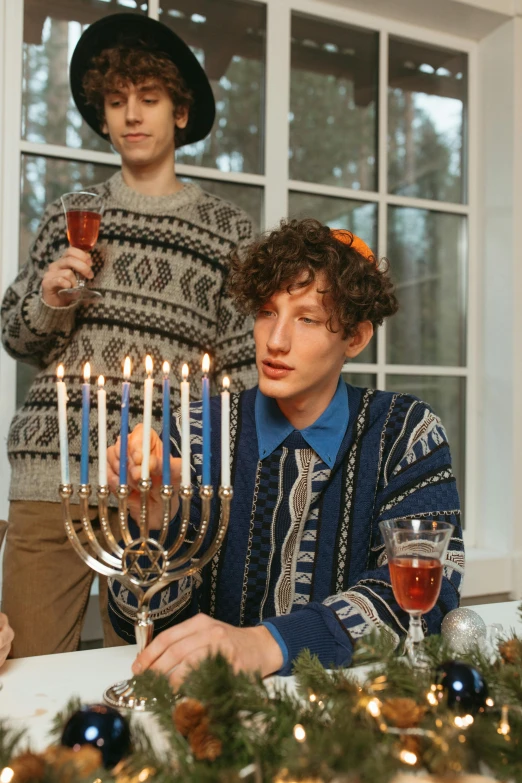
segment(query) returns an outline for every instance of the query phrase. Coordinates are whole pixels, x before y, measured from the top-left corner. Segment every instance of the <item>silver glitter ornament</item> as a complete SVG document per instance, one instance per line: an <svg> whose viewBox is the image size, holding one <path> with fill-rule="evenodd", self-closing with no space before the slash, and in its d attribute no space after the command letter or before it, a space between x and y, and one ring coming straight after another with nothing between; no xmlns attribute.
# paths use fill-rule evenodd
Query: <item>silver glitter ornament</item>
<svg viewBox="0 0 522 783"><path fill-rule="evenodd" d="M449 612L443 620L441 630L443 638L447 641L455 652L460 653L468 653L473 646L485 640L487 635L487 628L485 622L476 612L469 608L458 608Z"/></svg>

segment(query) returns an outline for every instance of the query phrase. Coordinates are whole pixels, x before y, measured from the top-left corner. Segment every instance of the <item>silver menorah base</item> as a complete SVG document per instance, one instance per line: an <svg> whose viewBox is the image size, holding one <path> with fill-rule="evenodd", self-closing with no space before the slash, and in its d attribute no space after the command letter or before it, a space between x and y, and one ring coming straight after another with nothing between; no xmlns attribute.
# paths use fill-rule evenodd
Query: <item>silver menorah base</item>
<svg viewBox="0 0 522 783"><path fill-rule="evenodd" d="M117 489L119 541L113 533L109 520L108 502L110 491L107 485L97 488L98 515L104 540L104 546L98 541L89 516L90 484L81 484L79 488L80 514L86 542L82 543L72 522L70 507L73 490L72 484L60 484L59 489L66 532L73 547L82 560L95 571L107 577L114 577L136 597L137 603L135 630L139 652L152 640L154 626L150 614L150 602L154 595L172 583L201 570L214 556L221 546L228 527L233 489L229 486L221 486L218 491L221 507L217 529L209 546L204 552L200 552L209 527L213 489L211 485L202 485L199 490L201 502L201 519L193 540L189 543L186 538L190 520L190 512L193 490L191 485L181 485L179 492L181 509L174 541L169 547L165 546L171 520L171 506L173 487L169 485L162 486L161 493L163 507L162 522L157 539L149 536L149 494L153 483L148 479L142 479L139 486L141 497L139 527L140 536L133 538L129 529L127 503L129 487L121 484ZM110 686L104 693L105 702L115 707L139 711L148 710L148 700L136 691L133 679L128 679ZM184 543L187 547L180 553Z"/></svg>

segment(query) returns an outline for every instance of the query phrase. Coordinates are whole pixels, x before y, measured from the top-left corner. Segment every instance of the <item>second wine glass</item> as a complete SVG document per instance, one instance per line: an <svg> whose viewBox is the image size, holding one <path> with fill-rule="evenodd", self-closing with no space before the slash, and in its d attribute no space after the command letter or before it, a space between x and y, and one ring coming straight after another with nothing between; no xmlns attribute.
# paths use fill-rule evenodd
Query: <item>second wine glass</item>
<svg viewBox="0 0 522 783"><path fill-rule="evenodd" d="M97 194L85 191L77 191L64 194L61 198L65 216L68 240L71 246L82 250L89 253L95 246L98 240L99 230L104 206L102 197ZM70 288L61 289L59 292L61 296L79 299L94 299L102 296L101 292L87 286L85 278L76 273L77 285Z"/></svg>
<svg viewBox="0 0 522 783"><path fill-rule="evenodd" d="M418 668L425 668L421 648L424 637L421 620L422 615L430 611L435 605L441 589L444 559L454 527L450 523L427 519L401 519L390 521L381 521L380 526L386 548L393 592L399 606L409 614L410 619L406 644L406 651L412 665Z"/></svg>

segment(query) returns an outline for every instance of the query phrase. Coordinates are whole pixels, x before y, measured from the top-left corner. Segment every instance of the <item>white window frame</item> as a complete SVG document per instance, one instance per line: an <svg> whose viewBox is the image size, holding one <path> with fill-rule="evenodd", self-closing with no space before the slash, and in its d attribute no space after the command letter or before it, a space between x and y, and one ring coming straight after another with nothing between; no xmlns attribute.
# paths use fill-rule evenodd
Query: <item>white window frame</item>
<svg viewBox="0 0 522 783"><path fill-rule="evenodd" d="M265 174L224 173L212 168L178 164L175 170L182 175L264 187L264 223L266 227L274 226L287 214L289 190L377 203L378 213L378 255L384 255L387 241L387 206L392 204L466 216L468 223L468 265L466 321L467 361L464 367L395 365L385 362L386 327L379 329L377 335L377 360L375 364L350 363L350 373L369 372L376 374L378 388L385 388L386 374L430 375L466 378L465 456L466 520L465 542L468 548L480 544L481 532L477 503L479 495L477 461L479 403L477 365L479 334L477 315L480 281L477 265L477 232L478 108L477 43L471 40L329 4L319 0L256 0L267 5L266 96L265 129ZM379 133L378 140L379 172L378 191L373 192L290 180L288 163L291 39L291 14L296 12L379 32ZM387 141L388 45L390 35L464 52L469 56L468 83L468 127L467 204L456 204L387 194ZM23 141L20 133L22 68L23 2L0 1L4 57L0 61L0 169L2 184L0 194L0 291L1 295L16 276L18 258L20 191L20 160L23 153L105 164L118 164L120 158L112 154ZM0 357L0 403L3 415L0 424L0 516L6 515L9 477L6 443L10 421L15 412L16 382L16 363L2 350ZM149 15L158 19L159 0L149 0Z"/></svg>

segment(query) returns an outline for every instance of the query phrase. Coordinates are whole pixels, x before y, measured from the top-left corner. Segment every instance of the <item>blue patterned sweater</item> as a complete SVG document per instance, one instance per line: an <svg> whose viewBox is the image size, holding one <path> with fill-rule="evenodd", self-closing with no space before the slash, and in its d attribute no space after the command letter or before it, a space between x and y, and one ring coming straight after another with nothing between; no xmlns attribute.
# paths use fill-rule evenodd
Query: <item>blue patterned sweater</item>
<svg viewBox="0 0 522 783"><path fill-rule="evenodd" d="M437 606L423 618L427 632L439 632L443 616L458 605L464 569L464 551L461 531L459 502L445 430L429 406L411 396L348 386L350 419L333 468L328 467L295 430L267 458L259 460L255 416L256 388L231 396L231 456L234 493L229 529L220 551L203 570L156 595L152 603L156 633L201 611L235 626L253 626L264 620L277 629L289 655L281 674L290 674L294 658L306 647L326 666L350 664L354 640L385 625L398 638L407 632L408 616L397 604L391 588L386 553L378 525L381 520L409 517L427 517L451 522L455 527L445 562L443 583ZM133 643L135 598L115 579L109 589L109 611L114 627L122 637ZM201 403L191 404L191 458L194 489L201 484L202 463ZM205 544L213 537L221 509L217 491L220 469L219 460L212 460L212 481L215 493L212 505L212 521ZM220 399L211 399L212 454L220 455ZM180 456L180 414L172 422L171 452ZM197 526L199 518L198 499L192 502L192 525ZM176 519L171 524L172 539L178 523Z"/></svg>

